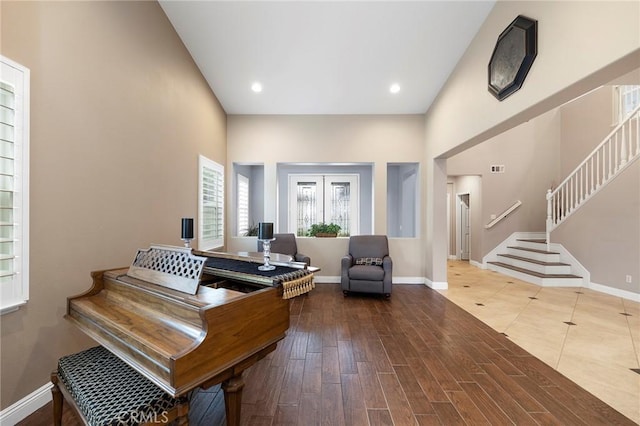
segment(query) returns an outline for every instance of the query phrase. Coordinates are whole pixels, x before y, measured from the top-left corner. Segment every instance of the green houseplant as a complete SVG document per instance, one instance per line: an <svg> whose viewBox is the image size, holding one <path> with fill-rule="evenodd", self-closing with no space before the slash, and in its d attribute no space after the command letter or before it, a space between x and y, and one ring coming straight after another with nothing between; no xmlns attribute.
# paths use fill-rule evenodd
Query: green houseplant
<svg viewBox="0 0 640 426"><path fill-rule="evenodd" d="M341 230L340 226L334 223L330 223L328 224L321 222L322 223L312 224L308 232L307 231L307 236L316 237L337 237Z"/></svg>
<svg viewBox="0 0 640 426"><path fill-rule="evenodd" d="M249 227L248 231L242 236L257 236L258 234L258 226L257 224L253 224Z"/></svg>

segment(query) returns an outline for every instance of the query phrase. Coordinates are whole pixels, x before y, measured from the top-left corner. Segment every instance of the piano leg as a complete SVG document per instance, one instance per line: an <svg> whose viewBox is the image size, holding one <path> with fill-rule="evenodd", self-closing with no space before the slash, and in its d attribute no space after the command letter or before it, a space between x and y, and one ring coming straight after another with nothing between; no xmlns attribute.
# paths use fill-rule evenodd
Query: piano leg
<svg viewBox="0 0 640 426"><path fill-rule="evenodd" d="M236 375L226 380L222 384L222 388L224 392L226 419L227 426L240 426L240 421L242 392L244 385L244 381L242 377L242 371Z"/></svg>
<svg viewBox="0 0 640 426"><path fill-rule="evenodd" d="M189 411L189 407L190 407L188 399L184 398L184 400L181 404L177 406L177 417L175 423L179 426L188 426L189 422L189 416L188 418Z"/></svg>
<svg viewBox="0 0 640 426"><path fill-rule="evenodd" d="M60 426L62 421L62 414L63 396L58 386L58 377L57 372L54 371L51 375L51 381L53 385L51 390L52 394L53 406L53 414L54 426Z"/></svg>

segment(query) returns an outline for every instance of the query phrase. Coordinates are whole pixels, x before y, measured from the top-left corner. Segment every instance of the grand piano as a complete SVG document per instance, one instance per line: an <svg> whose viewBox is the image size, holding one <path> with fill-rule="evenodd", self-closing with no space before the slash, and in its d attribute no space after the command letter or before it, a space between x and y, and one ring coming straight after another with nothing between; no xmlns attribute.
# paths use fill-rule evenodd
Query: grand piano
<svg viewBox="0 0 640 426"><path fill-rule="evenodd" d="M66 318L91 337L173 397L184 396L197 387L206 388L222 382L228 425L239 425L242 387L242 372L275 349L277 342L284 338L289 325L289 298L313 289L313 272L304 265L293 262L280 265L274 271L258 272L259 259L222 253L204 252L179 247L153 246L139 251L130 267L93 272L93 285L87 292L68 298Z"/></svg>

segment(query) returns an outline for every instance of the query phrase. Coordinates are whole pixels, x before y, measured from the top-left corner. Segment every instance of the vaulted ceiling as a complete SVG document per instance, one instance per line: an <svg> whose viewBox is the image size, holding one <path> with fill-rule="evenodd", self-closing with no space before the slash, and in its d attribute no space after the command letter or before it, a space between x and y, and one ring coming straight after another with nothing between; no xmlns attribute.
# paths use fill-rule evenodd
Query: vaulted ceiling
<svg viewBox="0 0 640 426"><path fill-rule="evenodd" d="M494 5L493 1L217 1L160 0L161 6L207 81L228 114L409 114L426 112ZM262 91L257 92L252 90L253 83L260 83ZM392 94L390 89L395 83L399 90Z"/></svg>

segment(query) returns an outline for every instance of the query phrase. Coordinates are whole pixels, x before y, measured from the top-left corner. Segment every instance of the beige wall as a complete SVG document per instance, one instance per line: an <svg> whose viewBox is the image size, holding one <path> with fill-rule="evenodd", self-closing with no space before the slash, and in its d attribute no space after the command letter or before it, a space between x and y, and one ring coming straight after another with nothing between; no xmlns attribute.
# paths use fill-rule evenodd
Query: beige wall
<svg viewBox="0 0 640 426"><path fill-rule="evenodd" d="M640 4L636 2L614 2L498 1L495 6L426 115L425 136L426 144L424 180L424 194L427 198L424 222L424 237L427 244L425 262L427 278L436 281L446 281L446 202L446 165L443 169L441 158L446 158L526 121L637 67L640 59ZM502 102L497 101L487 90L487 64L498 36L519 13L539 21L538 54L522 88Z"/></svg>
<svg viewBox="0 0 640 426"><path fill-rule="evenodd" d="M605 85L562 106L561 111L561 135L562 143L560 148L561 166L561 180L571 173L613 129L615 124L613 120L613 86ZM562 182L558 181L556 186Z"/></svg>
<svg viewBox="0 0 640 426"><path fill-rule="evenodd" d="M374 233L385 234L387 223L386 182L387 162L414 162L423 156L423 139L424 119L423 115L385 116L252 116L233 115L228 117L228 138L227 159L229 166L235 162L244 163L263 164L265 169L265 221L276 221L276 169L278 163L372 163L374 168L373 200ZM311 257L313 265L323 268L319 276L336 277L340 275L340 257L347 253L348 238L331 239L299 238L299 251ZM420 255L423 242L419 239L390 239L390 251L394 261L394 279L404 276L413 277L424 277ZM255 239L241 238L228 238L229 251L255 249ZM233 202L228 201L227 223L232 223L235 212ZM227 191L233 192L232 181L228 179Z"/></svg>
<svg viewBox="0 0 640 426"><path fill-rule="evenodd" d="M226 157L226 115L156 2L13 2L1 1L2 54L31 69L31 178L30 299L26 307L1 317L1 405L3 409L47 383L59 357L79 350L93 343L63 319L67 298L90 287L89 271L129 265L137 249L153 243L179 244L180 217L197 215L198 153L224 164Z"/></svg>
<svg viewBox="0 0 640 426"><path fill-rule="evenodd" d="M636 161L605 188L597 194L551 234L552 241L563 245L589 270L592 283L640 294L640 161ZM626 283L626 274L633 278L631 283Z"/></svg>

